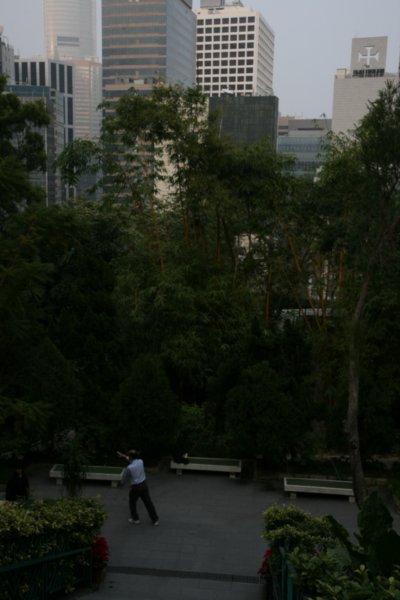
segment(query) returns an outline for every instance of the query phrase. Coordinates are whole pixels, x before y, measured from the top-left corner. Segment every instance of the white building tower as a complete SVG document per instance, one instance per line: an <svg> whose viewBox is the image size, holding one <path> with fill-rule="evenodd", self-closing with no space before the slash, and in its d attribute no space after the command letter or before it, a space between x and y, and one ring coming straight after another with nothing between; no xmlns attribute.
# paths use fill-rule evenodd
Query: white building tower
<svg viewBox="0 0 400 600"><path fill-rule="evenodd" d="M212 96L220 96L225 94L251 96L264 96L273 94L274 32L259 12L244 6L240 0L235 0L230 4L225 4L225 0L201 0L201 7L196 11L197 19L196 53L197 61L197 82L206 94Z"/></svg>

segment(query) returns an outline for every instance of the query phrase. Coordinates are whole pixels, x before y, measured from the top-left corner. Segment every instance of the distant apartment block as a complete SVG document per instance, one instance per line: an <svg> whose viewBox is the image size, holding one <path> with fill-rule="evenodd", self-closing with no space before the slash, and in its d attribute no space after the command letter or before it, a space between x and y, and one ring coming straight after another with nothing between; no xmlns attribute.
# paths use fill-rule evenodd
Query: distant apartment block
<svg viewBox="0 0 400 600"><path fill-rule="evenodd" d="M294 163L290 169L292 173L299 176L314 177L318 169L323 163L327 140L326 135L331 130L332 124L331 119L323 118L307 119L284 116L279 118L278 123L278 142L277 149L279 153L290 155L294 158Z"/></svg>
<svg viewBox="0 0 400 600"><path fill-rule="evenodd" d="M103 88L104 99L112 102L117 100L133 86L139 93L150 94L155 83L161 81L167 84L181 84L188 87L195 83L195 15L192 9L192 0L142 0L138 1L124 0L102 0Z"/></svg>
<svg viewBox="0 0 400 600"><path fill-rule="evenodd" d="M208 96L222 96L226 94L249 96L265 96L273 93L274 32L259 12L244 6L240 0L234 0L230 5L223 0L202 0L200 9L196 10L197 20L196 47L196 79L198 84Z"/></svg>
<svg viewBox="0 0 400 600"><path fill-rule="evenodd" d="M343 68L337 69L334 84L334 90L332 120L332 129L335 133L352 131L368 110L368 103L376 99L380 90L383 89L388 80L398 80L398 74L386 74L387 37L372 37L370 38L356 38L352 39L351 63L350 70Z"/></svg>

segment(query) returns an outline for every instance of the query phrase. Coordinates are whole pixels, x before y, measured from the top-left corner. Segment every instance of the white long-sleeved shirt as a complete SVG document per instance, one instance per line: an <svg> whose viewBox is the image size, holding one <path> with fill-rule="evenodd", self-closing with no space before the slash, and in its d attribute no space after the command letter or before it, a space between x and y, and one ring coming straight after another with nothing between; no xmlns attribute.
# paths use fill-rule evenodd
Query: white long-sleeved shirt
<svg viewBox="0 0 400 600"><path fill-rule="evenodd" d="M137 485L144 482L146 478L143 461L137 458L132 460L128 466L124 470L122 476L122 484L129 482L129 485Z"/></svg>

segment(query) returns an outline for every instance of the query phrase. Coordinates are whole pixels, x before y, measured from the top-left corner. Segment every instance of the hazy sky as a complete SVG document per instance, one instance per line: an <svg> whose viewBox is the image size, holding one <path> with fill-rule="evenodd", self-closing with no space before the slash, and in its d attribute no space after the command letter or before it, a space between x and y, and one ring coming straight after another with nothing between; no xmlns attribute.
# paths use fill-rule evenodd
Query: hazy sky
<svg viewBox="0 0 400 600"><path fill-rule="evenodd" d="M351 41L353 37L388 36L387 71L397 72L400 52L400 0L242 0L245 5L260 11L275 33L274 92L279 98L279 113L311 117L317 117L324 113L328 118L332 113L333 82L337 67L350 67ZM43 17L42 0L0 0L0 25L4 25L4 33L17 52L26 57L43 53ZM194 0L194 8L199 6L200 0Z"/></svg>

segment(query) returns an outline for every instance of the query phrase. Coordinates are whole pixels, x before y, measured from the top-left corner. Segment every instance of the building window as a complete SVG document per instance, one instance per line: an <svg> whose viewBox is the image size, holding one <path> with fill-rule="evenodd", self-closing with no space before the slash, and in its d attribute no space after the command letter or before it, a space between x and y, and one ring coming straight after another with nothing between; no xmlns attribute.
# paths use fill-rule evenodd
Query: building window
<svg viewBox="0 0 400 600"><path fill-rule="evenodd" d="M237 26L232 26L231 29L232 34L233 32L237 32L238 29Z"/></svg>
<svg viewBox="0 0 400 600"><path fill-rule="evenodd" d="M45 67L45 63L44 62L40 62L39 65L39 85L43 86L46 85Z"/></svg>
<svg viewBox="0 0 400 600"><path fill-rule="evenodd" d="M67 119L68 125L73 125L73 102L72 98L69 97L67 100L68 114L68 121Z"/></svg>
<svg viewBox="0 0 400 600"><path fill-rule="evenodd" d="M197 28L197 34L204 34L204 28Z"/></svg>
<svg viewBox="0 0 400 600"><path fill-rule="evenodd" d="M30 84L36 86L37 84L37 66L35 62L31 62L30 65Z"/></svg>
<svg viewBox="0 0 400 600"><path fill-rule="evenodd" d="M73 70L71 65L67 65L67 92L68 94L72 94L73 92Z"/></svg>
<svg viewBox="0 0 400 600"><path fill-rule="evenodd" d="M27 62L22 62L21 65L21 79L22 83L28 83L28 66Z"/></svg>
<svg viewBox="0 0 400 600"><path fill-rule="evenodd" d="M53 89L57 89L57 64L52 62L50 67L51 77L51 86Z"/></svg>
<svg viewBox="0 0 400 600"><path fill-rule="evenodd" d="M247 19L246 17L240 17L239 20L240 23L246 23Z"/></svg>
<svg viewBox="0 0 400 600"><path fill-rule="evenodd" d="M231 20L231 23L237 23L238 21L239 20L235 17L234 16Z"/></svg>

